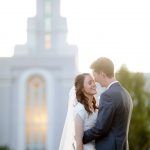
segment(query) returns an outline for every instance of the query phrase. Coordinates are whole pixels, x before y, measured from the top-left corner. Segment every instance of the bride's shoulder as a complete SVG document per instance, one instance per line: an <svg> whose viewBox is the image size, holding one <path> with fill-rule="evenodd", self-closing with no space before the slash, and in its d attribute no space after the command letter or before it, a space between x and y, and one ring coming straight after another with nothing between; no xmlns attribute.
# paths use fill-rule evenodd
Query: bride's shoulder
<svg viewBox="0 0 150 150"><path fill-rule="evenodd" d="M82 104L79 102L78 102L75 107L75 109L85 110L83 109L85 109L83 104Z"/></svg>
<svg viewBox="0 0 150 150"><path fill-rule="evenodd" d="M86 118L87 114L86 109L85 111L84 105L78 102L75 107L75 114L78 114L81 118L83 120Z"/></svg>
<svg viewBox="0 0 150 150"><path fill-rule="evenodd" d="M75 111L78 112L84 112L85 114L86 111L84 105L79 102L78 102L75 107Z"/></svg>

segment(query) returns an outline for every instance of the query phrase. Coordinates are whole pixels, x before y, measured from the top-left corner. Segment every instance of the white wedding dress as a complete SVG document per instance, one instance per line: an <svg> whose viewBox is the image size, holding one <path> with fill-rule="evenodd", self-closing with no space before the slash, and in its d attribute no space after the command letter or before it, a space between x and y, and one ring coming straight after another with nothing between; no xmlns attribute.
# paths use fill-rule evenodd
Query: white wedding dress
<svg viewBox="0 0 150 150"><path fill-rule="evenodd" d="M84 127L84 131L89 129L93 127L95 124L97 116L97 111L89 115L85 109L83 104L79 103L77 103L77 105L75 107L75 114L79 115L82 120L83 120ZM85 144L84 145L84 150L95 150L95 144L93 140L92 142Z"/></svg>
<svg viewBox="0 0 150 150"><path fill-rule="evenodd" d="M64 126L60 142L59 149L60 150L75 150L75 146L74 145L75 141L74 139L75 133L74 120L75 115L77 114L83 119L84 125L84 131L93 127L96 121L97 116L97 112L95 112L90 115L88 115L88 114L84 107L81 103L77 102L75 94L75 90L74 86L73 86L70 91L69 95L69 99L68 110ZM87 144L84 144L84 150L95 150L95 145L94 141L91 142Z"/></svg>

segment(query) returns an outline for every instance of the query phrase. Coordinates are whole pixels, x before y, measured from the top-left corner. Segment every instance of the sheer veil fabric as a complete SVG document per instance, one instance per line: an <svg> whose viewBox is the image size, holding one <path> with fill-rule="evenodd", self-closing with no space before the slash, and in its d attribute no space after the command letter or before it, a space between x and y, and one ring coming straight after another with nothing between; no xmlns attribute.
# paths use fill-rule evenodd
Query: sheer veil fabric
<svg viewBox="0 0 150 150"><path fill-rule="evenodd" d="M75 130L74 125L74 109L77 103L77 101L75 93L75 87L73 86L70 91L69 94L68 110L64 126L61 139L59 147L59 150L74 150L74 134L75 136L74 130L75 132L74 128Z"/></svg>

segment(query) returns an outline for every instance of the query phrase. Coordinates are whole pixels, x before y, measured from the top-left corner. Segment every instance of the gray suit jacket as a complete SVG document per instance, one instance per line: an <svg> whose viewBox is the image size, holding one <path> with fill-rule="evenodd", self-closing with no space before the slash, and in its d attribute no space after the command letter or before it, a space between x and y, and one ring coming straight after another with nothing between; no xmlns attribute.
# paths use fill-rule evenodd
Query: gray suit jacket
<svg viewBox="0 0 150 150"><path fill-rule="evenodd" d="M112 84L109 89L104 92L101 96L100 101L99 110L96 123L94 127L84 132L83 141L84 145L85 144L93 140L95 140L96 150L127 150L128 148L128 133L131 116L133 106L131 97L130 96L128 92L121 86L119 82L115 82L117 83Z"/></svg>

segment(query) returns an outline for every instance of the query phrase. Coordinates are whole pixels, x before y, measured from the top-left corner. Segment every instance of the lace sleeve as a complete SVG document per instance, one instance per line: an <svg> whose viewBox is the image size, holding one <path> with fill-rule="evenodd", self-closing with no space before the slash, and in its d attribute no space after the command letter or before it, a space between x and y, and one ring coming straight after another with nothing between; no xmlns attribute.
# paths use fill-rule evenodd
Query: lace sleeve
<svg viewBox="0 0 150 150"><path fill-rule="evenodd" d="M78 103L75 108L75 120L74 118L75 126L75 140L76 144L75 145L77 146L75 146L77 150L83 150L83 145L82 140L84 129L84 121L86 116L85 114L85 110L83 106L79 103Z"/></svg>
<svg viewBox="0 0 150 150"><path fill-rule="evenodd" d="M75 116L78 115L79 115L80 118L84 121L86 117L86 112L84 106L81 104L79 102L75 108Z"/></svg>

